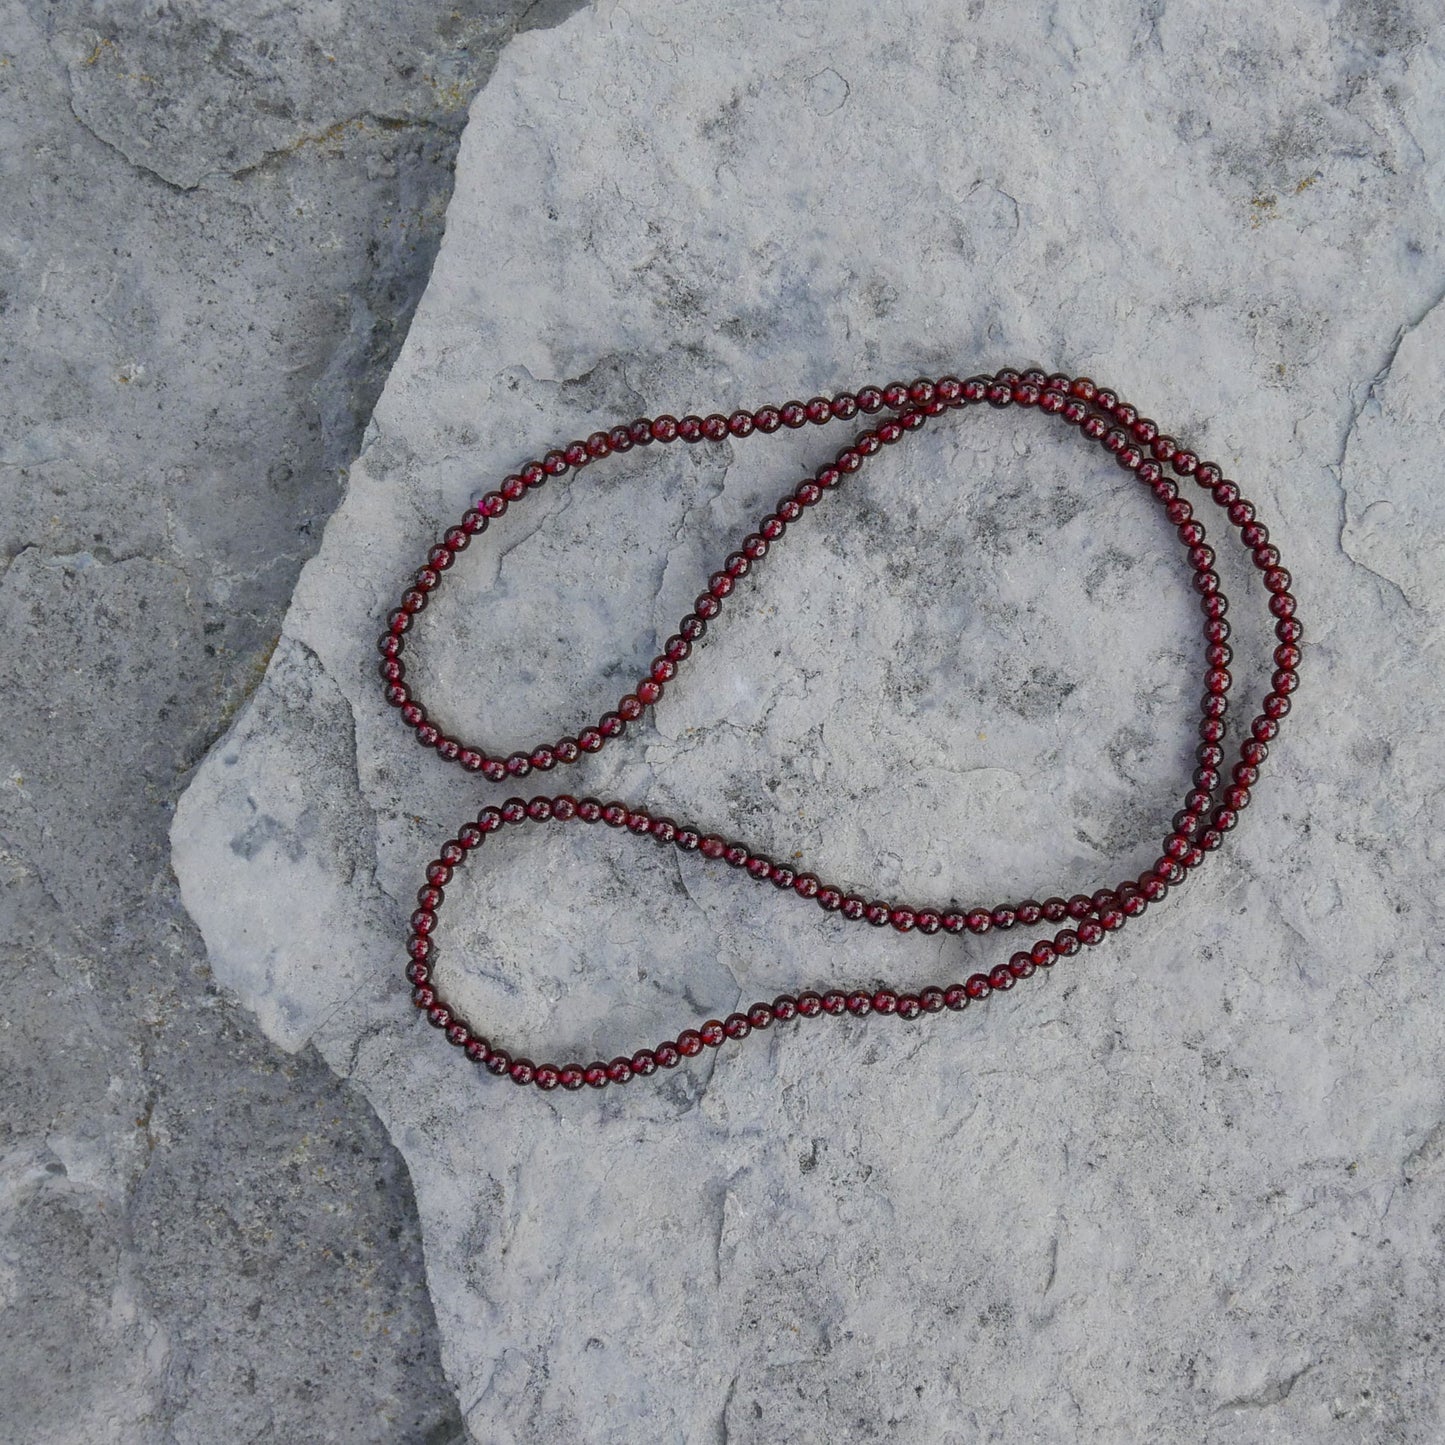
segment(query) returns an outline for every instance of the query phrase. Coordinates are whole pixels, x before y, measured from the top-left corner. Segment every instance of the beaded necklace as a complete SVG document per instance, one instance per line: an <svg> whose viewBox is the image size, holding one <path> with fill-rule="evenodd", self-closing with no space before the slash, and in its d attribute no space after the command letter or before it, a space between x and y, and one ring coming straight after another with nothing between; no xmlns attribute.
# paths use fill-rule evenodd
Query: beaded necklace
<svg viewBox="0 0 1445 1445"><path fill-rule="evenodd" d="M643 418L545 453L481 497L429 552L378 642L384 696L422 746L495 783L575 763L618 737L662 696L737 586L817 503L870 458L946 411L979 404L1033 408L1060 419L1103 447L1159 501L1185 550L1203 617L1205 664L1196 770L1157 861L1137 877L1092 893L958 909L867 899L725 838L627 804L560 794L485 806L442 846L427 868L410 923L406 972L414 1007L460 1054L490 1074L542 1090L602 1088L677 1067L682 1060L779 1024L823 1017L890 1015L903 1019L967 1009L1100 942L1183 884L1235 827L1297 689L1302 635L1290 578L1253 505L1220 469L1179 444L1119 396L1089 380L1031 369L970 378L924 379L724 415ZM606 1062L534 1063L493 1044L450 1007L435 978L434 936L447 884L490 835L527 823L598 823L723 864L851 922L908 933L977 934L1063 924L986 973L912 992L883 987L801 992L684 1029L673 1039ZM612 455L655 443L707 443L873 415L888 412L782 499L730 553L633 690L592 726L503 758L444 733L408 687L402 658L406 636L468 543L538 486ZM1168 474L1191 479L1222 510L1261 573L1277 640L1271 685L1226 777L1225 737L1231 679L1228 610L1203 525Z"/></svg>

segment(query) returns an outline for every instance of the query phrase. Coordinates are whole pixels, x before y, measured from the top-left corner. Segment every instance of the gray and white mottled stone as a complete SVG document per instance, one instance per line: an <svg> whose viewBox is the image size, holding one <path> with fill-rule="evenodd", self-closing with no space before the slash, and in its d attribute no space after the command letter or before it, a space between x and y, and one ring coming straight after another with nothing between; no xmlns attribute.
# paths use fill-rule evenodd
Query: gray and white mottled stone
<svg viewBox="0 0 1445 1445"><path fill-rule="evenodd" d="M365 1100L310 1050L288 1055L215 982L169 866L173 804L193 768L261 679L302 562L313 553L438 246L465 107L515 28L557 16L555 4L343 1L296 7L262 1L0 0L0 693L0 1284L0 1439L32 1445L210 1445L223 1440L445 1445L465 1432L442 1370L407 1169Z"/></svg>
<svg viewBox="0 0 1445 1445"><path fill-rule="evenodd" d="M1442 285L1442 50L1424 7L1043 7L772 8L639 0L515 41L472 113L439 262L319 554L304 570L266 684L186 794L173 832L175 866L218 973L288 1048L310 1043L368 1094L413 1171L447 1369L478 1441L660 1440L1436 1440L1445 1426L1440 935L1439 637L1445 594L1436 548ZM419 752L378 699L373 637L430 538L522 458L611 421L1029 360L1099 375L1240 478L1284 548L1310 634L1305 687L1243 826L1187 889L1107 946L958 1019L784 1028L623 1091L546 1098L475 1076L409 1010L399 947L423 861L492 791ZM749 581L656 712L596 759L528 786L644 800L845 881L938 901L1099 887L1152 860L1190 769L1198 621L1170 529L1114 468L1040 417L976 413L929 427L828 497ZM530 1057L609 1057L785 988L879 977L922 985L996 962L1007 945L860 933L715 868L606 833L552 827L491 842L448 893L439 967L451 996L495 1039ZM417 630L407 664L440 721L501 749L582 726L623 692L749 520L836 443L816 433L635 454L534 494L470 551ZM1262 694L1272 642L1259 588L1220 540L1236 630L1239 708Z"/></svg>

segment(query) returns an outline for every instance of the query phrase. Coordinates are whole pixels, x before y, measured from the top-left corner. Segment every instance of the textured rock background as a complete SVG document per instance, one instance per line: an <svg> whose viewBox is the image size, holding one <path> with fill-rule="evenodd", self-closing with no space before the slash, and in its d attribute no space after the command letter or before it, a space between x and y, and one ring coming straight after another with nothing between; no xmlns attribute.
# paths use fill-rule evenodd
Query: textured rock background
<svg viewBox="0 0 1445 1445"><path fill-rule="evenodd" d="M174 830L175 864L217 974L288 1049L311 1045L370 1099L414 1176L445 1365L477 1441L588 1439L1435 1441L1445 1427L1439 843L1439 485L1443 52L1427 6L1021 6L773 7L641 3L593 8L512 44L472 110L439 262L318 555L304 570L264 684L186 793ZM389 601L439 528L522 458L607 421L1032 360L1099 375L1241 478L1283 543L1311 634L1305 689L1244 827L1187 890L1108 947L959 1020L785 1029L623 1092L542 1098L473 1075L408 1009L399 963L402 922L425 858L492 791L421 754L378 701L373 640ZM1133 873L1154 854L1186 775L1199 646L1179 561L1162 520L1109 467L1040 419L982 414L929 429L831 497L752 581L655 715L585 768L542 785L650 801L841 877L931 899L1072 890ZM792 985L883 976L916 983L963 975L1002 946L861 935L704 865L580 831L547 830L488 849L450 897L442 966L455 997L500 1040L532 1055L613 1053ZM502 746L579 725L617 697L757 508L834 444L815 434L627 459L535 495L473 550L418 633L435 713ZM1266 634L1258 591L1234 568L1242 695L1261 692Z"/></svg>
<svg viewBox="0 0 1445 1445"><path fill-rule="evenodd" d="M407 1170L364 1100L309 1051L287 1055L215 983L170 871L168 833L181 783L260 678L301 563L312 553L435 254L466 104L516 26L508 4L158 5L0 2L0 686L0 932L7 941L0 1013L0 1438L13 1442L450 1441L463 1431L441 1371Z"/></svg>

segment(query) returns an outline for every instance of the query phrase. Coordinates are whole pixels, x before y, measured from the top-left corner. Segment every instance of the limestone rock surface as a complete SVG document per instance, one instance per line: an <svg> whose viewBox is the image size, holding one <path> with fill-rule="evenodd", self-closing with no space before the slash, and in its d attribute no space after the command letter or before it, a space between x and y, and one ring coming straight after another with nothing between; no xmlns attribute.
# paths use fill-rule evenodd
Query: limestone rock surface
<svg viewBox="0 0 1445 1445"><path fill-rule="evenodd" d="M414 1175L446 1367L476 1440L1191 1441L1438 1439L1445 1428L1441 923L1440 518L1443 52L1427 6L889 6L638 4L597 6L512 43L471 114L438 263L318 555L304 569L265 683L183 799L173 834L175 867L218 974L287 1048L311 1044L373 1102ZM374 638L433 537L526 457L636 414L707 412L899 378L1029 363L1095 374L1242 482L1293 570L1310 641L1299 700L1241 827L1187 888L1105 946L965 1015L782 1028L622 1090L547 1097L475 1074L409 1008L401 944L424 863L479 805L508 796L421 752L379 698ZM1188 783L1201 663L1196 607L1170 527L1118 468L1041 417L981 411L926 427L830 495L748 580L657 709L595 758L522 787L643 801L855 886L943 903L1092 890L1147 866ZM711 865L601 831L550 827L490 842L450 890L439 944L445 985L476 1024L519 1055L609 1058L777 992L828 983L948 981L1006 958L1010 943L859 931ZM501 751L576 731L626 691L751 519L838 444L815 428L781 438L632 452L528 496L470 550L414 633L409 672L441 723ZM1273 642L1259 584L1214 526L1236 628L1237 709L1263 694Z"/></svg>

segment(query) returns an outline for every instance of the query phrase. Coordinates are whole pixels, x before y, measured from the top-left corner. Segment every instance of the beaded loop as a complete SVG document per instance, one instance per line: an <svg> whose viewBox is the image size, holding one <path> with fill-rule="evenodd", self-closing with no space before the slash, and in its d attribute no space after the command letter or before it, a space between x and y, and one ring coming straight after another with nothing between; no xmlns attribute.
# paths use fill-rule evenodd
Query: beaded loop
<svg viewBox="0 0 1445 1445"><path fill-rule="evenodd" d="M774 1022L883 1015L910 1021L945 1010L959 1012L1096 945L1182 884L1237 826L1298 686L1302 636L1290 573L1251 503L1219 467L1184 448L1116 394L1086 378L1006 369L991 376L927 378L723 415L641 418L544 453L481 497L427 554L378 641L383 697L423 746L494 783L570 765L618 737L673 684L727 601L802 517L880 451L945 411L980 405L1034 408L1097 442L1163 506L1183 548L1199 601L1206 647L1195 772L1156 863L1140 875L1094 893L957 909L865 898L700 828L623 804L559 794L483 807L428 863L405 950L413 1007L446 1041L488 1074L544 1090L601 1089L678 1066L683 1060L768 1029ZM536 1064L495 1047L455 1013L435 983L433 940L448 883L490 836L506 825L572 823L604 825L730 867L848 922L920 934L981 934L1044 923L1069 925L1012 952L1007 962L948 985L904 993L885 986L788 995L681 1031L676 1038L605 1063ZM655 443L701 444L889 412L788 493L730 553L634 687L592 725L502 757L448 735L407 686L404 657L407 635L470 542L538 486L614 453ZM1198 485L1237 531L1262 581L1277 640L1270 689L1243 737L1236 762L1226 770L1225 740L1231 687L1228 608L1204 527L1165 469Z"/></svg>

